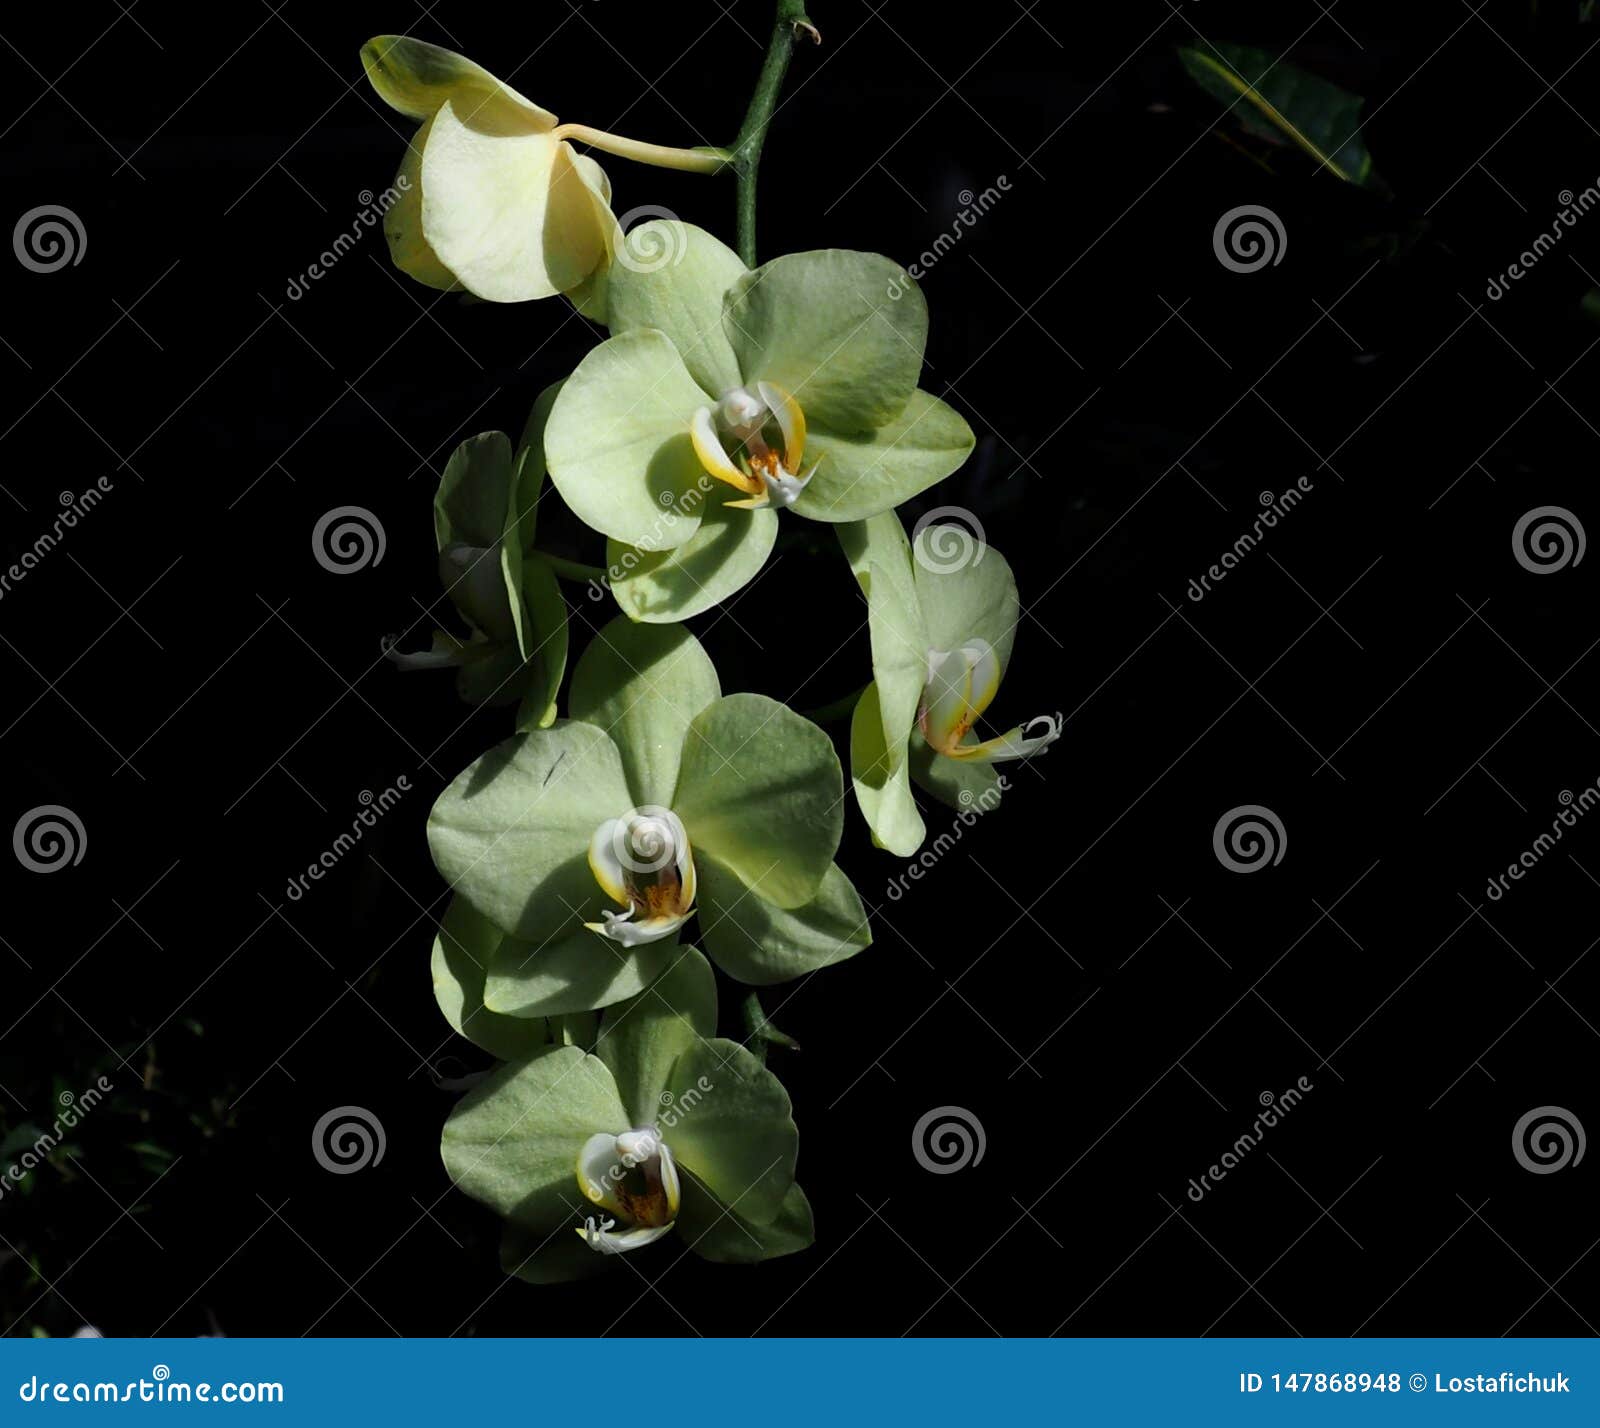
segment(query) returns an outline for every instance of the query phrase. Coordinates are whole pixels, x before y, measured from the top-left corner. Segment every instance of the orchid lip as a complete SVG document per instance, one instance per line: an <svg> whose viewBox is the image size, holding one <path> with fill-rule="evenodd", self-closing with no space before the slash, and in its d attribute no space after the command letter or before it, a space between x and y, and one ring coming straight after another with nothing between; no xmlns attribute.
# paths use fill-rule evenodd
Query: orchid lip
<svg viewBox="0 0 1600 1428"><path fill-rule="evenodd" d="M584 926L629 948L669 938L693 915L697 880L687 831L675 812L661 806L647 805L601 823L591 838L588 856L590 867L604 893L621 906L621 911L604 910L600 922L587 922Z"/></svg>
<svg viewBox="0 0 1600 1428"><path fill-rule="evenodd" d="M917 718L925 740L938 754L958 760L991 763L1027 758L1049 747L1060 737L1065 720L1060 713L1038 716L995 737L981 741L969 738L973 727L995 697L1000 683L1000 660L986 640L975 639L953 651L929 650L928 676Z"/></svg>
<svg viewBox="0 0 1600 1428"><path fill-rule="evenodd" d="M775 384L759 381L725 391L714 406L698 407L690 423L691 442L705 473L743 492L745 499L725 503L732 508L751 509L792 506L816 471L817 463L802 472L806 427L804 412L792 395Z"/></svg>
<svg viewBox="0 0 1600 1428"><path fill-rule="evenodd" d="M621 913L604 909L601 922L585 922L586 928L630 948L649 944L672 936L687 919L688 915L649 918L634 920L635 909L631 907Z"/></svg>
<svg viewBox="0 0 1600 1428"><path fill-rule="evenodd" d="M612 1135L601 1131L590 1136L579 1150L576 1165L577 1185L585 1198L599 1213L586 1217L583 1226L574 1229L591 1249L604 1254L623 1254L653 1242L673 1229L681 1202L681 1186L673 1154L654 1125Z"/></svg>

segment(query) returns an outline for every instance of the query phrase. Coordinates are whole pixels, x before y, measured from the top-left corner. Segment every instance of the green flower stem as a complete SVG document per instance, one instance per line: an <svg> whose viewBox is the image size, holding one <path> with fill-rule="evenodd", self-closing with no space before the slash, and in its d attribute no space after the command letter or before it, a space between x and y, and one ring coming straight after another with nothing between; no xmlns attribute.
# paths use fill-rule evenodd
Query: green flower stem
<svg viewBox="0 0 1600 1428"><path fill-rule="evenodd" d="M539 558L547 564L557 576L571 581L584 583L591 582L606 583L607 571L600 567L585 564L543 552L537 552Z"/></svg>
<svg viewBox="0 0 1600 1428"><path fill-rule="evenodd" d="M800 1048L799 1043L771 1023L766 1017L757 992L752 989L741 1003L741 1019L746 1030L745 1045L764 1065L766 1058L766 1048L769 1043L783 1046L797 1052Z"/></svg>
<svg viewBox="0 0 1600 1428"><path fill-rule="evenodd" d="M576 141L609 153L649 165L689 172L717 173L731 162L732 156L728 151L709 147L684 149L641 142L576 123L559 125L552 133L555 138Z"/></svg>
<svg viewBox="0 0 1600 1428"><path fill-rule="evenodd" d="M816 39L818 34L806 15L804 0L777 0L776 18L759 76L732 152L732 162L737 178L736 209L738 252L747 266L756 267L756 181L762 148L790 60L798 30L805 29Z"/></svg>

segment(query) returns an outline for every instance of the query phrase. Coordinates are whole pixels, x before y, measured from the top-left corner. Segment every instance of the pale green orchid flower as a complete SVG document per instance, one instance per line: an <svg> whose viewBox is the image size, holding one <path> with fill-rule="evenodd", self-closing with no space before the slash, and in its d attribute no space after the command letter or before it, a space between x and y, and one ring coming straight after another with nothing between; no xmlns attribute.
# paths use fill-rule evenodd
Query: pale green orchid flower
<svg viewBox="0 0 1600 1428"><path fill-rule="evenodd" d="M503 432L484 433L460 443L446 465L433 506L441 583L470 632L465 640L436 630L429 650L407 654L386 643L387 657L402 669L456 668L458 693L467 703L500 705L522 701L519 720L547 726L556 718L555 698L567 662L567 609L552 567L533 549L537 506L544 476L542 430L559 386L552 386L540 394L516 452Z"/></svg>
<svg viewBox="0 0 1600 1428"><path fill-rule="evenodd" d="M895 512L839 528L840 541L867 598L874 678L856 705L851 726L852 777L857 801L878 845L904 857L920 848L926 830L909 785L913 780L946 804L972 814L987 812L999 802L1002 782L993 765L1037 755L1061 737L1062 715L1043 715L988 739L978 739L973 728L995 699L1010 656L1021 608L1015 580L1005 557L958 525L930 525L919 532L914 547Z"/></svg>
<svg viewBox="0 0 1600 1428"><path fill-rule="evenodd" d="M629 232L629 247L659 255L654 262L620 261L609 272L607 304L612 337L589 353L565 383L545 434L551 479L579 519L608 537L609 584L622 609L635 621L680 621L728 597L757 575L776 540L779 509L824 522L851 522L890 509L958 468L972 449L974 436L961 415L917 386L927 333L927 307L911 278L885 256L839 250L795 253L749 271L733 251L701 229L674 220L641 225Z"/></svg>
<svg viewBox="0 0 1600 1428"><path fill-rule="evenodd" d="M740 1044L716 1037L717 1001L712 969L697 949L680 947L671 966L646 991L607 1010L588 1044L542 1048L501 1067L462 1099L444 1128L441 1152L452 1181L507 1220L501 1259L506 1271L538 1284L590 1277L675 1232L699 1255L714 1262L754 1263L806 1248L814 1239L811 1209L794 1177L799 1142L789 1096L773 1074Z"/></svg>
<svg viewBox="0 0 1600 1428"><path fill-rule="evenodd" d="M590 315L604 319L604 277L622 236L610 208L611 184L597 162L573 150L572 140L655 165L712 173L725 164L727 155L710 149L670 149L559 121L556 117L465 57L408 36L379 36L362 47L362 61L374 89L393 109L421 123L395 179L397 198L384 214L384 228L394 264L422 283L444 290L463 288L483 300L513 303L565 293Z"/></svg>
<svg viewBox="0 0 1600 1428"><path fill-rule="evenodd" d="M698 917L698 941L729 976L754 985L782 982L853 955L872 941L862 901L833 859L842 833L842 772L827 733L781 704L755 694L722 695L714 666L694 636L681 626L636 625L620 615L601 630L573 670L568 719L526 730L474 762L441 794L429 820L429 839L435 862L467 909L445 919L485 971L480 989L464 983L453 999L507 1017L549 1017L608 1006L647 987L678 954L678 937L691 916Z"/></svg>

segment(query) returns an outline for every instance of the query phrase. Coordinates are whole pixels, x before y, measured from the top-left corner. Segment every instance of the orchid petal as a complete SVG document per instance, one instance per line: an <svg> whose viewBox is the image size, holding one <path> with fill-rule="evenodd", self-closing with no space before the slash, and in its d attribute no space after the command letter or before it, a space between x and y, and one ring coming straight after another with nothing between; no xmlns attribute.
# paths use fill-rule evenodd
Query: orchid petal
<svg viewBox="0 0 1600 1428"><path fill-rule="evenodd" d="M705 471L716 479L746 492L759 492L762 486L759 479L742 471L730 460L715 430L712 412L708 406L700 406L695 412L690 425L690 438L696 455Z"/></svg>

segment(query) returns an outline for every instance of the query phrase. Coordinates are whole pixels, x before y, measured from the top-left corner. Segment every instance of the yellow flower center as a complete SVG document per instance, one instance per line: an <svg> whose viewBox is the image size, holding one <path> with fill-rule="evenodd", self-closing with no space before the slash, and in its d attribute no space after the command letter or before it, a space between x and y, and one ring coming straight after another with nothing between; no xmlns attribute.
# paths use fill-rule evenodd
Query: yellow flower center
<svg viewBox="0 0 1600 1428"><path fill-rule="evenodd" d="M727 503L744 508L791 505L798 496L813 473L801 472L806 436L806 421L801 407L792 395L774 384L760 381L726 391L714 407L699 407L691 421L690 436L696 454L705 473L749 495L752 499Z"/></svg>

